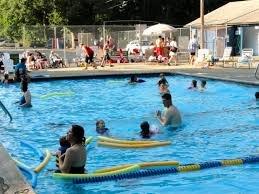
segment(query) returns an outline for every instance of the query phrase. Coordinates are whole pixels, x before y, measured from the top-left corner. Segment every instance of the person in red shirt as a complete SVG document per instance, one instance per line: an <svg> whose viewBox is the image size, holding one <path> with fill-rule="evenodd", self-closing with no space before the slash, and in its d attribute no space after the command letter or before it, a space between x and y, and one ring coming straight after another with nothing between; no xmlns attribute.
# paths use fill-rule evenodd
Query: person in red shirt
<svg viewBox="0 0 259 194"><path fill-rule="evenodd" d="M89 47L83 44L80 44L80 46L85 56L85 61L88 65L89 64L93 63L94 51Z"/></svg>

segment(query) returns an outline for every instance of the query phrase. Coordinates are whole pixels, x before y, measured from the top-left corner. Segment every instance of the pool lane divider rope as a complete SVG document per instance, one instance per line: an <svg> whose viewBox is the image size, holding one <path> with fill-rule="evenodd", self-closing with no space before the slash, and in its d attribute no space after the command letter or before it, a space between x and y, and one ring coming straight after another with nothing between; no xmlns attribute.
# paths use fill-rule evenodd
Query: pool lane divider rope
<svg viewBox="0 0 259 194"><path fill-rule="evenodd" d="M105 146L121 148L142 148L153 147L169 145L172 143L169 141L141 141L135 140L137 141L131 140L123 140L111 138L106 137L102 136L98 136L98 145Z"/></svg>
<svg viewBox="0 0 259 194"><path fill-rule="evenodd" d="M216 161L202 162L203 163L191 164L182 165L175 167L159 168L151 169L147 169L131 172L120 174L110 175L106 176L84 177L77 177L72 179L73 183L77 184L90 183L95 183L109 181L120 180L125 179L129 179L159 175L170 174L174 174L182 172L190 172L195 171L212 168L230 166L245 164L258 163L259 161L259 155L257 156L253 156L245 157L238 159L228 159Z"/></svg>

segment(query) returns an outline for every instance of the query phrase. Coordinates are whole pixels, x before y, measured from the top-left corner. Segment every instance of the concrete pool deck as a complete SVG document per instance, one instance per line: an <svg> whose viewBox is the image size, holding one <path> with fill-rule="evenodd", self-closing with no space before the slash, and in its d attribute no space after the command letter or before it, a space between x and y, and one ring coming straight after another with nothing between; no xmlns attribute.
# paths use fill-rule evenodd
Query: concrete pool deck
<svg viewBox="0 0 259 194"><path fill-rule="evenodd" d="M255 77L255 69L239 68L220 68L222 67L204 68L187 65L171 66L156 64L150 64L140 63L134 64L117 64L113 67L98 67L98 69L95 69L89 66L87 70L82 67L74 67L54 69L48 69L38 70L30 72L30 74L34 80L49 79L71 78L86 77L116 75L144 74L157 73L172 73L191 76L228 81L254 85L259 85L259 81Z"/></svg>
<svg viewBox="0 0 259 194"><path fill-rule="evenodd" d="M19 193L34 194L34 192L30 185L25 181L20 172L16 167L16 166L14 162L6 151L4 147L0 143L0 194L10 194Z"/></svg>

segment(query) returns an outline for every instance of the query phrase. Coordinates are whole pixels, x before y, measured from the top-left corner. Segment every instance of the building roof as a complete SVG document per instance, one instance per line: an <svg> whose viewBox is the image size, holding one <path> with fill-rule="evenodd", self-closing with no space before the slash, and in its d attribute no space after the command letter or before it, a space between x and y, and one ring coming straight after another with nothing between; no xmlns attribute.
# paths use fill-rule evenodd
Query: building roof
<svg viewBox="0 0 259 194"><path fill-rule="evenodd" d="M259 0L246 0L248 1L243 1L231 2L209 13L205 15L204 20L205 26L213 26L230 25L234 25L255 24L259 24ZM185 26L190 26L199 27L201 24L200 18L199 18L189 23Z"/></svg>

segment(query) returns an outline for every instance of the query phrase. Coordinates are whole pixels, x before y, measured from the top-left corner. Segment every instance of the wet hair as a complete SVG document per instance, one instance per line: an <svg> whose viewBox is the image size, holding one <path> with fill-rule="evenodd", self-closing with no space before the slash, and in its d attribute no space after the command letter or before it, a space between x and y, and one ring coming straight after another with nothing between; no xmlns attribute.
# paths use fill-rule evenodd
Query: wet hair
<svg viewBox="0 0 259 194"><path fill-rule="evenodd" d="M149 131L150 127L150 126L148 122L146 121L145 121L141 123L140 127L141 129L141 133L140 133L143 139L144 138L150 138L150 129Z"/></svg>
<svg viewBox="0 0 259 194"><path fill-rule="evenodd" d="M167 93L166 93L162 95L162 99L167 100L171 100L171 94Z"/></svg>
<svg viewBox="0 0 259 194"><path fill-rule="evenodd" d="M84 128L78 125L72 125L72 134L75 139L75 142L78 144L84 144L85 140L84 133Z"/></svg>
<svg viewBox="0 0 259 194"><path fill-rule="evenodd" d="M204 87L205 87L207 82L205 81L207 80L202 80L201 82L201 86Z"/></svg>
<svg viewBox="0 0 259 194"><path fill-rule="evenodd" d="M137 80L137 76L135 75L131 75L130 80L130 82L136 82Z"/></svg>
<svg viewBox="0 0 259 194"><path fill-rule="evenodd" d="M70 147L71 146L69 142L66 138L66 136L62 136L62 138L61 136L59 140L60 146L65 147Z"/></svg>
<svg viewBox="0 0 259 194"><path fill-rule="evenodd" d="M26 63L26 58L22 58L21 61L21 63Z"/></svg>
<svg viewBox="0 0 259 194"><path fill-rule="evenodd" d="M192 80L193 87L195 87L196 89L197 85L197 80Z"/></svg>
<svg viewBox="0 0 259 194"><path fill-rule="evenodd" d="M259 92L256 92L255 94L255 98L258 99L259 99Z"/></svg>
<svg viewBox="0 0 259 194"><path fill-rule="evenodd" d="M96 123L96 128L100 127L99 126L99 123L102 122L105 124L104 120L100 119L101 120L97 120Z"/></svg>
<svg viewBox="0 0 259 194"><path fill-rule="evenodd" d="M168 85L168 83L166 79L167 78L163 78L158 81L158 86L162 85L160 84Z"/></svg>

